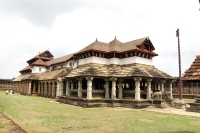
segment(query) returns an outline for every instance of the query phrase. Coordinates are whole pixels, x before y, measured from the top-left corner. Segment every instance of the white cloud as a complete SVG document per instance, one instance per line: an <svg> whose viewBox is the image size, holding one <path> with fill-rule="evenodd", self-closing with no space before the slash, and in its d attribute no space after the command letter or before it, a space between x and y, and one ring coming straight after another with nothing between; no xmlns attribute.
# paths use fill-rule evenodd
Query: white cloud
<svg viewBox="0 0 200 133"><path fill-rule="evenodd" d="M143 0L139 1L129 0L122 1L116 0L105 1L89 0L83 2L79 0L71 1L66 1L62 0L58 1L49 0L47 1L31 0L28 2L24 0L8 1L0 1L0 37L1 35L0 44L1 47L0 52L0 78L11 78L20 75L18 71L27 66L26 61L40 52L49 48L55 58L78 51L93 42L96 38L100 41L107 42L111 41L116 36L120 41L125 42L144 37L149 36L156 49L155 52L159 54L159 56L154 58L154 63L155 67L173 76L178 76L178 60L176 30L178 27L180 30L180 38L182 58L182 73L188 68L195 58L195 56L200 54L198 48L200 42L199 33L200 29L199 25L200 21L199 3L195 1L183 0L170 1L151 0L153 1Z"/></svg>

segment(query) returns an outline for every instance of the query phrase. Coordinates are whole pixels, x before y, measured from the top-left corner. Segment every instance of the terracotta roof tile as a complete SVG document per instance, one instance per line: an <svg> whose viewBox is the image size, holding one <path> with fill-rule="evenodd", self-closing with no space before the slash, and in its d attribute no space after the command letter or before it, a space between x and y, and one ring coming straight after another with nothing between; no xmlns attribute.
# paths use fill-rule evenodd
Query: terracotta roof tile
<svg viewBox="0 0 200 133"><path fill-rule="evenodd" d="M46 62L48 66L49 65L55 64L59 63L64 62L70 59L73 55L74 54L70 54L68 55L67 55L54 59L51 60Z"/></svg>
<svg viewBox="0 0 200 133"><path fill-rule="evenodd" d="M138 76L143 77L148 77L166 79L174 79L174 78L167 74L157 69L153 66L138 64L126 65L122 66L118 65L108 65L92 64L88 64L90 65L85 65L79 66L67 74L66 77L70 77L85 76L94 76L113 77L111 76L118 77L134 77Z"/></svg>
<svg viewBox="0 0 200 133"><path fill-rule="evenodd" d="M187 70L186 70L185 74L182 79L185 80L200 80L200 55L197 55L195 60L194 61L191 65L189 69Z"/></svg>
<svg viewBox="0 0 200 133"><path fill-rule="evenodd" d="M30 70L30 66L28 66L26 67L19 71L22 72L20 71Z"/></svg>
<svg viewBox="0 0 200 133"><path fill-rule="evenodd" d="M36 66L34 65L39 66L47 66L46 62L45 62L40 59L38 59L38 60L31 64L31 66Z"/></svg>
<svg viewBox="0 0 200 133"><path fill-rule="evenodd" d="M123 52L128 50L137 49L137 47L136 46L141 44L148 38L146 37L139 39L128 42L123 43L116 39L116 38L110 42L108 43L101 42L96 40L96 41L87 46L78 52L82 52L90 50L96 50L108 52L114 51Z"/></svg>
<svg viewBox="0 0 200 133"><path fill-rule="evenodd" d="M66 69L58 69L60 70L49 71L51 72L37 73L25 74L21 75L13 80L14 81L30 80L51 80L56 79L60 76L62 76L66 74L71 70L69 69L70 70Z"/></svg>

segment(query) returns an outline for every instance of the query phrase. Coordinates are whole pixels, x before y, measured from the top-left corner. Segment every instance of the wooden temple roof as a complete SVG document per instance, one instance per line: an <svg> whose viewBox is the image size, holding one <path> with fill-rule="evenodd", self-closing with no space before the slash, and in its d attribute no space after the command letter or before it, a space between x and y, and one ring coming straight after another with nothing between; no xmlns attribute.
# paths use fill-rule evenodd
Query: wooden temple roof
<svg viewBox="0 0 200 133"><path fill-rule="evenodd" d="M186 70L185 74L182 79L185 80L200 80L200 55L197 55L195 60L193 62L188 70Z"/></svg>
<svg viewBox="0 0 200 133"><path fill-rule="evenodd" d="M123 66L117 65L106 65L92 64L79 66L78 67L69 72L66 76L67 77L91 76L104 77L146 77L150 78L169 79L174 79L174 78L167 74L159 70L153 66L147 65L139 64L121 65Z"/></svg>
<svg viewBox="0 0 200 133"><path fill-rule="evenodd" d="M24 74L14 79L13 81L32 80L51 80L56 79L61 76L64 77L69 78L84 77L88 76L99 77L144 77L148 78L167 79L174 79L174 78L167 74L159 70L153 66L141 64L137 64L123 65L122 66L118 65L106 65L98 64L90 63L92 64L83 65L76 67L78 68L72 69L60 69L43 73L36 73Z"/></svg>
<svg viewBox="0 0 200 133"><path fill-rule="evenodd" d="M144 41L148 39L148 37L144 37L144 38L139 39L123 43L116 39L116 38L110 42L108 43L101 42L97 40L84 48L78 52L76 53L79 53L90 50L94 50L108 52L116 51L119 52L123 52L128 51L134 49L138 49L137 46L142 44ZM153 48L154 49L153 45L151 43L151 45Z"/></svg>
<svg viewBox="0 0 200 133"><path fill-rule="evenodd" d="M40 53L35 56L27 61L28 63L32 60L37 59L42 59L49 60L53 59L53 55L48 51L50 50L46 50L46 51ZM47 57L43 56L44 54L48 54L52 57Z"/></svg>
<svg viewBox="0 0 200 133"><path fill-rule="evenodd" d="M14 81L30 80L51 80L56 79L61 76L63 75L67 75L65 74L69 72L68 71L67 69L59 69L57 70L52 71L41 73L37 73L23 74L13 80Z"/></svg>
<svg viewBox="0 0 200 133"><path fill-rule="evenodd" d="M70 55L67 55L54 59L51 60L46 62L48 66L55 64L56 64L68 61L69 59L73 57L73 54L68 54Z"/></svg>
<svg viewBox="0 0 200 133"><path fill-rule="evenodd" d="M19 71L21 72L26 70L30 70L31 66L28 66L26 67Z"/></svg>
<svg viewBox="0 0 200 133"><path fill-rule="evenodd" d="M47 66L47 63L40 59L36 60L33 64L32 62L31 66Z"/></svg>

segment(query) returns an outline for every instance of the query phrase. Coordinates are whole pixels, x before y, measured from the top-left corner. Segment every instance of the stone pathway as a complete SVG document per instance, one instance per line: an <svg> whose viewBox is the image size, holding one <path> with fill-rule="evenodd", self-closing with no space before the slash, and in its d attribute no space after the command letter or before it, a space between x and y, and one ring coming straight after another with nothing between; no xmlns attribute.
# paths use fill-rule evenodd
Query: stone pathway
<svg viewBox="0 0 200 133"><path fill-rule="evenodd" d="M180 115L191 116L200 117L200 113L194 112L189 112L185 110L187 109L180 108L182 109L177 109L173 107L159 108L152 107L148 107L148 108L139 109L139 110L146 111L157 112L171 114L176 114Z"/></svg>
<svg viewBox="0 0 200 133"><path fill-rule="evenodd" d="M0 120L3 124L5 127L4 128L0 128L0 132L3 132L8 133L6 132L11 133L28 133L17 124L12 120L4 114L1 112L0 113Z"/></svg>

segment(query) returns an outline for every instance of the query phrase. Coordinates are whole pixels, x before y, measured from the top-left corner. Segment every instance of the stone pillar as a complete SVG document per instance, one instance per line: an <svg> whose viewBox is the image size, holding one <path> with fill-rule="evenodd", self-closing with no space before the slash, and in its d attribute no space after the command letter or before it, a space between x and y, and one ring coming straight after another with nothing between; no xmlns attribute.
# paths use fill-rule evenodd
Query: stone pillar
<svg viewBox="0 0 200 133"><path fill-rule="evenodd" d="M160 87L160 81L158 81L158 86L157 90L161 90Z"/></svg>
<svg viewBox="0 0 200 133"><path fill-rule="evenodd" d="M46 82L44 82L43 85L44 85L43 88L43 95L45 98L46 94Z"/></svg>
<svg viewBox="0 0 200 133"><path fill-rule="evenodd" d="M146 80L147 82L147 99L150 99L151 97L151 92L152 94L151 87L151 83L152 79L148 79Z"/></svg>
<svg viewBox="0 0 200 133"><path fill-rule="evenodd" d="M31 81L29 81L28 86L28 95L31 95Z"/></svg>
<svg viewBox="0 0 200 133"><path fill-rule="evenodd" d="M36 84L34 80L33 83L33 93L36 93Z"/></svg>
<svg viewBox="0 0 200 133"><path fill-rule="evenodd" d="M119 99L123 99L123 94L122 87L122 83L123 79L119 79L119 83L118 96Z"/></svg>
<svg viewBox="0 0 200 133"><path fill-rule="evenodd" d="M103 80L107 82L106 83L105 86L106 84L105 93L105 98L108 99L109 97L109 79L105 79Z"/></svg>
<svg viewBox="0 0 200 133"><path fill-rule="evenodd" d="M59 96L60 96L60 81L57 81L56 96L56 97Z"/></svg>
<svg viewBox="0 0 200 133"><path fill-rule="evenodd" d="M44 93L44 85L42 81L41 83L41 94L43 97Z"/></svg>
<svg viewBox="0 0 200 133"><path fill-rule="evenodd" d="M70 87L69 89L70 85L70 80L66 80L66 96L69 97L70 95L70 89L69 91Z"/></svg>
<svg viewBox="0 0 200 133"><path fill-rule="evenodd" d="M135 100L140 100L140 81L143 79L139 77L135 77L137 78L134 78L135 84Z"/></svg>
<svg viewBox="0 0 200 133"><path fill-rule="evenodd" d="M52 98L56 97L55 96L55 92L56 86L55 82L52 82L52 91L51 95L52 93Z"/></svg>
<svg viewBox="0 0 200 133"><path fill-rule="evenodd" d="M116 82L117 78L113 77L109 79L112 81L112 90L111 97L112 99L116 99Z"/></svg>
<svg viewBox="0 0 200 133"><path fill-rule="evenodd" d="M69 89L73 89L73 79L71 82L71 88Z"/></svg>
<svg viewBox="0 0 200 133"><path fill-rule="evenodd" d="M164 92L164 86L165 80L162 80L160 84L161 84L161 92Z"/></svg>
<svg viewBox="0 0 200 133"><path fill-rule="evenodd" d="M87 99L92 99L92 83L93 77L86 77L87 83Z"/></svg>
<svg viewBox="0 0 200 133"><path fill-rule="evenodd" d="M61 78L60 83L60 95L58 96L63 96L63 80Z"/></svg>
<svg viewBox="0 0 200 133"><path fill-rule="evenodd" d="M41 95L41 91L40 88L41 90L40 84L42 83L38 82L38 95Z"/></svg>
<svg viewBox="0 0 200 133"><path fill-rule="evenodd" d="M173 81L169 81L168 86L169 86L170 94L170 99L174 98L173 97L172 92L172 85Z"/></svg>
<svg viewBox="0 0 200 133"><path fill-rule="evenodd" d="M78 81L78 97L81 98L82 98L82 78L79 78Z"/></svg>

